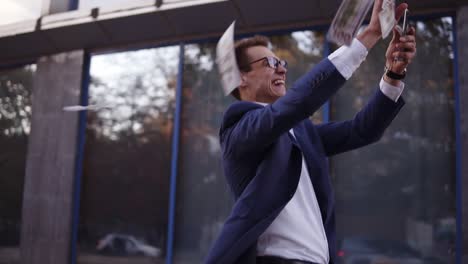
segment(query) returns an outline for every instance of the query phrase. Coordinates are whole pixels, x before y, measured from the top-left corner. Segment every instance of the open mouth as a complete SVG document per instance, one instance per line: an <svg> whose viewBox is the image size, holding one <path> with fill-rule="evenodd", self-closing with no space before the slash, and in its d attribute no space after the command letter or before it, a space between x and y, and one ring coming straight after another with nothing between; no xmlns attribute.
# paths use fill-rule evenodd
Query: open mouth
<svg viewBox="0 0 468 264"><path fill-rule="evenodd" d="M275 81L274 79L272 83L276 86L283 85L283 86L285 85L285 81L281 79L276 79Z"/></svg>

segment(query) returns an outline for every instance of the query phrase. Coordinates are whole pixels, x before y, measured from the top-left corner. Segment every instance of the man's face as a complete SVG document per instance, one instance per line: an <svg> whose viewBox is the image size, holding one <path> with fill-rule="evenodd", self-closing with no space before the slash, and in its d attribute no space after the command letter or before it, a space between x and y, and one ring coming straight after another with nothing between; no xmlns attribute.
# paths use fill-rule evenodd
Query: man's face
<svg viewBox="0 0 468 264"><path fill-rule="evenodd" d="M248 89L249 98L259 102L271 103L275 101L286 93L286 88L285 84L286 78L286 68L280 65L275 69L268 66L267 60L261 58L272 57L279 59L271 50L263 46L255 46L247 49L246 52L249 62L257 61L257 62L250 64L251 71L243 73L243 81L244 89Z"/></svg>

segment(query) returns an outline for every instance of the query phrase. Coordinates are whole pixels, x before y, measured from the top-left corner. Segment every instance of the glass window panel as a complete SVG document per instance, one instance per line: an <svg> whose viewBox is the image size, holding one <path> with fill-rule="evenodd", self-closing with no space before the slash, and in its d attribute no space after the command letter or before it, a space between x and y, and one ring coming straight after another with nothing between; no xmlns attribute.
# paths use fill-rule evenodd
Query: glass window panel
<svg viewBox="0 0 468 264"><path fill-rule="evenodd" d="M153 263L163 263L166 245L173 117L175 100L175 90L178 66L179 46L153 49L107 55L93 56L91 66L90 104L97 104L105 107L100 110L88 112L79 226L79 251L78 264L96 263Z"/></svg>
<svg viewBox="0 0 468 264"><path fill-rule="evenodd" d="M221 228L231 209L232 203L232 197L224 177L221 164L221 157L218 133L224 111L234 99L223 96L219 75L214 61L215 57L215 43L186 45L185 53L181 145L179 163L179 172L177 184L177 200L175 229L174 263L201 263ZM323 56L323 34L309 31L303 31L277 36L271 36L272 48L276 54L289 62L289 70L287 76L287 87L302 74L318 62ZM318 123L321 117L320 112L317 116Z"/></svg>
<svg viewBox="0 0 468 264"><path fill-rule="evenodd" d="M389 258L397 263L448 263L454 263L455 223L456 210L455 205L455 163L454 98L452 33L452 20L448 18L441 18L417 23L418 54L413 64L409 66L405 90L403 94L406 104L378 144L337 156L332 159L332 174L335 182L337 202L337 231L341 242L340 247L343 260L348 261L357 257L368 259L376 255ZM389 39L383 43L379 43L369 54L365 62L333 99L332 108L332 119L337 120L350 119L366 102L374 91L383 74L384 56Z"/></svg>
<svg viewBox="0 0 468 264"><path fill-rule="evenodd" d="M230 96L226 97L223 94L215 61L215 44L201 44L199 45L186 45L185 50L181 142L179 156L179 171L177 185L177 198L175 230L174 263L200 263L211 245L230 210L232 202L230 194L225 181L221 166L220 151L218 132L223 112L234 99Z"/></svg>
<svg viewBox="0 0 468 264"><path fill-rule="evenodd" d="M0 10L0 26L3 25L39 18L41 16L42 8L43 3L42 0L2 0L2 7Z"/></svg>
<svg viewBox="0 0 468 264"><path fill-rule="evenodd" d="M32 104L31 99L33 76L36 69L34 65L24 67L12 70L0 71L0 145L2 149L0 153L0 263L19 263L19 251L21 220L21 215L28 140L31 126L31 108Z"/></svg>

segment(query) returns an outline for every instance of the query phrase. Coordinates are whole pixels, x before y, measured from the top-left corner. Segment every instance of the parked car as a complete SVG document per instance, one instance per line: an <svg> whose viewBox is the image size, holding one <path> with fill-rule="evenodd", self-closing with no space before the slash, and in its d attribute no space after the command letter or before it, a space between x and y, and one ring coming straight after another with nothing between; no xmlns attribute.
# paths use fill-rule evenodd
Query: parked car
<svg viewBox="0 0 468 264"><path fill-rule="evenodd" d="M98 241L96 248L98 252L102 254L117 255L142 255L152 257L157 257L161 255L161 249L147 244L142 240L140 240L130 235L115 233L111 233L106 235Z"/></svg>
<svg viewBox="0 0 468 264"><path fill-rule="evenodd" d="M424 262L418 252L405 243L400 241L384 240L379 239L363 238L352 237L348 238L345 238L339 241L338 246L338 264L418 264L423 264Z"/></svg>

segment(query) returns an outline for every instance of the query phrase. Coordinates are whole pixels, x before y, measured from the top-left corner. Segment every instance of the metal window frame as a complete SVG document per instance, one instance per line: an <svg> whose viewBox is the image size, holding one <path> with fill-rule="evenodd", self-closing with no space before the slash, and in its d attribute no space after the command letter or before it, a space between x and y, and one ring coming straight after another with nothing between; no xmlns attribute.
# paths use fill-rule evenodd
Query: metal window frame
<svg viewBox="0 0 468 264"><path fill-rule="evenodd" d="M79 111L79 119L77 143L77 153L75 159L75 175L73 191L73 208L71 208L72 212L72 231L70 245L71 246L70 253L70 263L75 264L77 260L77 247L78 235L79 217L81 190L81 185L83 168L84 152L86 138L87 116L87 111ZM91 77L90 73L91 55L85 51L82 75L82 83L80 99L80 105L88 105L89 93L89 85Z"/></svg>
<svg viewBox="0 0 468 264"><path fill-rule="evenodd" d="M172 152L171 169L170 188L168 226L167 234L166 259L166 264L171 264L173 259L173 248L175 228L175 218L176 200L177 186L178 164L179 152L180 130L182 113L183 89L184 55L184 43L180 43L179 59L178 72L176 92L176 106L174 118L174 125L172 143Z"/></svg>
<svg viewBox="0 0 468 264"><path fill-rule="evenodd" d="M462 165L462 153L463 155L462 145L463 141L461 131L461 112L459 72L458 53L458 46L457 42L458 38L457 33L457 19L455 15L452 16L453 32L453 42L452 46L454 51L453 68L455 107L455 133L456 155L456 226L456 242L455 244L456 264L462 264L463 250L463 213L462 215L463 207L463 201L462 196L463 190L462 186L463 182Z"/></svg>

